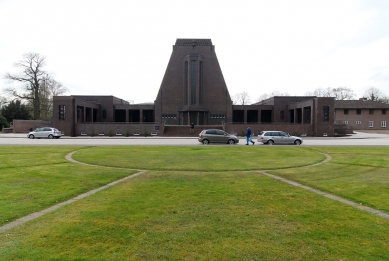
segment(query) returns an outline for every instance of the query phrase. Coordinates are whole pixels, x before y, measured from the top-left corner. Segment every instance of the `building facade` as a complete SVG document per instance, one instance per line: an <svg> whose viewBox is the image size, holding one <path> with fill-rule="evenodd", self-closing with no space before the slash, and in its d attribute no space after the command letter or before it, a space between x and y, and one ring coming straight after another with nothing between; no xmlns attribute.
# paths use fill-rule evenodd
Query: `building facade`
<svg viewBox="0 0 389 261"><path fill-rule="evenodd" d="M263 130L283 130L295 135L320 136L333 136L337 132L336 128L342 128L347 118L341 116L341 110L349 110L348 117L358 109L339 102L330 97L300 96L276 96L251 105L233 105L232 101L217 58L215 47L210 39L177 39L173 47L172 53L154 103L146 104L130 104L125 100L112 96L54 96L53 125L70 136L89 135L148 135L167 135L166 128L188 126L191 122L200 128L221 128L228 132L235 132L239 134L249 126L256 132ZM381 122L373 124L383 124L384 116L376 120ZM376 111L380 109L382 114L384 108L376 107ZM362 116L366 113L363 109ZM356 117L352 122L357 122ZM353 126L356 130L359 126Z"/></svg>
<svg viewBox="0 0 389 261"><path fill-rule="evenodd" d="M337 125L346 125L355 130L388 130L389 118L389 105L381 102L373 101L368 100L364 98L357 100L351 100L335 101L335 117Z"/></svg>

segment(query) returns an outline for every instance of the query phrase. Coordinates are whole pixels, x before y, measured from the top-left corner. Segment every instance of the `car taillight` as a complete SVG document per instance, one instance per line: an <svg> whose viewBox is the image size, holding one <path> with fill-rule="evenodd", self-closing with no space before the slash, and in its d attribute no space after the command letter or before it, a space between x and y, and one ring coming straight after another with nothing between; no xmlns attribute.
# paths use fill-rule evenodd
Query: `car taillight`
<svg viewBox="0 0 389 261"><path fill-rule="evenodd" d="M260 139L261 140L265 139L261 136Z"/></svg>

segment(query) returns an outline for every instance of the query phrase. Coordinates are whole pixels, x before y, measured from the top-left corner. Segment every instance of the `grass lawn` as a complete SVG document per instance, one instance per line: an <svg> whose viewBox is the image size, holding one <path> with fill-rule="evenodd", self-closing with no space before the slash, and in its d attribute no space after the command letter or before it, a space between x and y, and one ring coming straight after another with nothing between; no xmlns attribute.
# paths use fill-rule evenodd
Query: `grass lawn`
<svg viewBox="0 0 389 261"><path fill-rule="evenodd" d="M302 171L299 169L289 169L268 171L269 173L302 183L309 186L322 190L383 211L389 213L389 148L385 147L317 147L315 150L326 153L332 156L332 160L326 164L311 168L307 168Z"/></svg>
<svg viewBox="0 0 389 261"><path fill-rule="evenodd" d="M132 169L146 169L150 171L10 230L0 234L0 260L341 260L389 260L389 220L376 216L259 174L253 170L265 169L269 172L314 187L387 211L388 187L389 148L345 147L259 147L217 146L185 147L104 147L85 148L74 154L73 158L79 161L104 166L114 166ZM0 163L2 181L4 173L12 172L0 186L1 196L0 204L3 204L3 188L19 191L20 195L38 187L40 182L32 182L29 188L25 188L35 176L41 174L47 181L60 183L62 171L65 179L79 180L54 187L47 197L69 190L73 192L83 186L83 182L104 183L101 179L108 176L113 180L134 173L129 170L124 170L83 166L63 160L66 154L82 147L16 147L15 155L29 154L27 150L37 150L40 154L55 155L49 159L41 157L41 164L17 164L16 158L6 154L4 147L0 147L0 154L7 164ZM325 164L313 167L300 167L322 161L326 157L318 152L323 152L332 156L332 160ZM34 205L45 196L42 192L39 197L31 199L26 205ZM14 212L19 212L17 200L10 208L15 208ZM18 174L23 171L30 173L25 179ZM60 176L58 180L50 178L50 172ZM18 176L22 186L15 182L11 176Z"/></svg>
<svg viewBox="0 0 389 261"><path fill-rule="evenodd" d="M69 199L83 193L102 186L111 182L129 175L136 172L132 170L106 169L81 165L68 162L65 158L67 153L83 148L81 147L39 147L0 146L0 226L31 213L42 210L55 204Z"/></svg>
<svg viewBox="0 0 389 261"><path fill-rule="evenodd" d="M247 170L270 169L280 169L300 166L304 166L320 162L326 158L321 154L303 147L279 147L275 150L265 146L258 147L230 146L147 146L131 146L129 147L117 146L111 147L95 147L75 153L73 158L80 161L92 164L117 167L129 167L137 169L180 171L232 171Z"/></svg>

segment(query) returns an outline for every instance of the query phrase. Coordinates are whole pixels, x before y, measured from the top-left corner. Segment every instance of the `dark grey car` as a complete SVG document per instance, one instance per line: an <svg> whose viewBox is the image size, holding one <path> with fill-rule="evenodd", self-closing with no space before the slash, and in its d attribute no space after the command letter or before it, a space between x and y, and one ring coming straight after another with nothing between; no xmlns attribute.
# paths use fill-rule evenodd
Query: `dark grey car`
<svg viewBox="0 0 389 261"><path fill-rule="evenodd" d="M285 132L279 131L263 131L258 134L258 137L257 142L263 142L261 143L270 145L277 144L282 145L289 144L293 144L298 145L302 144L303 140L301 137L293 136L292 136Z"/></svg>
<svg viewBox="0 0 389 261"><path fill-rule="evenodd" d="M199 135L198 141L204 144L215 143L225 143L232 144L239 143L239 139L234 135L229 134L221 130L215 129L211 129L207 130L203 130Z"/></svg>

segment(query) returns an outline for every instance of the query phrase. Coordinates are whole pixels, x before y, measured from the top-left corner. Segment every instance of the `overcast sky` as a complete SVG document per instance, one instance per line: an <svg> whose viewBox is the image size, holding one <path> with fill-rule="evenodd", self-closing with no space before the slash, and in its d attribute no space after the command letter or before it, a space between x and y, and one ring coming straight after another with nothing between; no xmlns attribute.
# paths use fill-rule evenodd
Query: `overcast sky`
<svg viewBox="0 0 389 261"><path fill-rule="evenodd" d="M354 90L357 99L362 96L367 88L376 87L389 97L389 0L357 0L276 0L231 1L227 0L146 0L142 1L124 0L103 1L99 0L0 0L0 75L15 72L14 62L20 61L24 53L35 52L46 57L46 69L53 74L54 78L69 89L68 95L112 95L137 103L154 101L163 78L176 38L211 38L216 52L230 95L245 91L249 93L254 102L260 95L276 91L293 95L303 95L320 87L348 87ZM1 77L0 89L9 86Z"/></svg>

